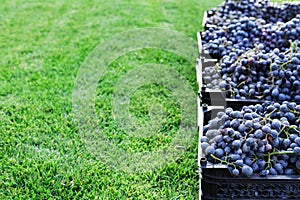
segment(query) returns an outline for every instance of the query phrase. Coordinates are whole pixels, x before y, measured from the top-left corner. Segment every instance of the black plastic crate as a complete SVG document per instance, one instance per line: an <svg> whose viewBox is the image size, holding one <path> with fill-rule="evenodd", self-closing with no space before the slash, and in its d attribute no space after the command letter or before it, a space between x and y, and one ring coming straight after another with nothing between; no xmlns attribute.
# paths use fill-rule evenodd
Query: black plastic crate
<svg viewBox="0 0 300 200"><path fill-rule="evenodd" d="M219 200L230 199L248 200L257 199L276 199L280 200L285 199L300 199L300 180L299 176L285 176L281 175L270 177L258 177L244 178L232 177L226 167L218 166L210 166L206 167L202 167L202 174L201 187L202 193L201 195L202 199L221 199Z"/></svg>
<svg viewBox="0 0 300 200"><path fill-rule="evenodd" d="M197 37L198 47L199 59L213 59L208 52L203 50L202 45L202 32L197 32Z"/></svg>
<svg viewBox="0 0 300 200"><path fill-rule="evenodd" d="M199 31L201 32L197 32L198 49L199 51L199 58L206 59L216 59L217 61L221 59L221 57L211 54L207 51L203 49L203 45L202 41L203 35L202 36L203 32ZM206 28L209 29L210 27ZM211 27L212 29L213 27L213 26Z"/></svg>
<svg viewBox="0 0 300 200"><path fill-rule="evenodd" d="M212 88L209 84L215 81L218 83L222 81L222 76L220 71L216 66L220 59L212 57L207 51L203 50L202 43L202 37L201 32L198 32L197 37L198 35L198 40L199 52L200 56L198 60L197 59L196 69L197 81L198 83L200 96L201 100L201 104L207 105L210 106L219 106L226 105L226 102L230 101L239 102L244 104L253 103L262 103L265 101L263 97L257 98L251 98L241 99L237 98L229 93L225 91L220 89L220 87L215 87L214 83ZM206 75L204 73L206 68L214 68L215 71L214 74L219 74L219 78L215 79L212 77L210 78L214 81L209 81L206 79ZM300 103L300 102L297 101L297 103ZM276 101L280 102L279 100Z"/></svg>
<svg viewBox="0 0 300 200"><path fill-rule="evenodd" d="M205 11L203 15L202 25L204 28L204 30L207 30L212 27L217 27L216 25L207 23L207 18L208 18L214 15L215 13L215 11L211 10L209 11Z"/></svg>
<svg viewBox="0 0 300 200"><path fill-rule="evenodd" d="M196 69L196 73L197 81L199 89L199 98L201 99L200 104L203 105L225 105L225 101L226 97L225 98L225 93L218 89L215 90L207 88L205 80L203 78L203 68L208 67L215 64L216 60L200 59L197 60Z"/></svg>
<svg viewBox="0 0 300 200"><path fill-rule="evenodd" d="M239 107L245 105L260 104L264 102L264 100L249 99L247 100L239 99L225 98L223 94L217 91L211 91L207 92L199 92L200 106L222 106L227 107L230 105L238 106Z"/></svg>
<svg viewBox="0 0 300 200"><path fill-rule="evenodd" d="M222 200L229 199L249 200L256 199L271 199L275 200L290 199L300 199L300 175L269 175L266 177L262 177L258 175L254 175L249 178L241 176L236 177L231 175L226 165L222 164L213 164L207 161L202 152L200 139L199 141L198 156L198 160L200 180L200 190L199 199L203 200L208 199ZM199 135L199 139L203 134L203 126L208 123L209 120L215 118L219 111L224 111L225 107L218 106L218 107L213 106L205 107L198 106L198 115ZM228 105L234 109L238 109L242 106L234 104Z"/></svg>
<svg viewBox="0 0 300 200"><path fill-rule="evenodd" d="M214 88L209 88L207 84L208 84L208 81L205 80L203 76L204 76L203 71L204 70L207 68L209 68L214 69L216 64L217 60L213 59L200 58L196 60L196 69L197 81L199 88L199 90L204 91L208 89L212 89ZM218 83L221 79L220 80L216 80ZM214 89L219 89L219 87L218 87ZM219 75L219 72L218 73Z"/></svg>

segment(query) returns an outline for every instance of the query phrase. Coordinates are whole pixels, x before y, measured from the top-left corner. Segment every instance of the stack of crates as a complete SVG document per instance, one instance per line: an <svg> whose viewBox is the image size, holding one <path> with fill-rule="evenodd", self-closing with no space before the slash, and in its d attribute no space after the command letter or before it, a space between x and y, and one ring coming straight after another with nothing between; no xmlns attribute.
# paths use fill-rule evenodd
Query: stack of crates
<svg viewBox="0 0 300 200"><path fill-rule="evenodd" d="M262 177L258 175L254 175L249 178L241 176L233 176L228 170L227 165L221 164L213 164L207 161L207 160L203 154L200 139L199 142L198 155L199 177L199 200L210 199L218 200L233 199L245 200L262 199L276 199L280 200L285 199L300 199L300 175L279 175ZM245 105L253 105L264 102L264 100L252 99L243 100L227 97L225 92L220 89L216 89L208 88L203 72L205 68L214 67L219 60L218 58L213 58L206 52L202 49L202 32L198 32L197 35L198 40L199 56L197 60L196 67L197 82L199 87L198 98L198 121L199 139L203 134L203 129L204 125L208 124L208 121L216 117L218 112L223 111L228 107L235 109L240 109ZM206 19L212 15L214 15L214 10L204 12L203 22L202 24L205 30L216 25L206 23Z"/></svg>

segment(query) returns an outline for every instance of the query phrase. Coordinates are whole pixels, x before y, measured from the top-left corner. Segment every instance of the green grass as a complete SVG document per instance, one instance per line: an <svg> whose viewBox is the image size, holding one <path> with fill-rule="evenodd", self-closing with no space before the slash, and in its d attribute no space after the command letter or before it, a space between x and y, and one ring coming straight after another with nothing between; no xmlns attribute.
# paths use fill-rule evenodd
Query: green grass
<svg viewBox="0 0 300 200"><path fill-rule="evenodd" d="M142 1L82 1L49 1L42 3L38 1L18 1L3 1L0 8L0 54L1 58L0 83L0 199L198 199L197 152L197 132L194 133L194 138L186 152L178 159L162 168L142 173L131 173L105 164L88 149L75 124L72 112L72 94L77 73L84 60L96 46L108 40L118 33L138 28L159 27L178 31L196 40L196 32L201 29L201 19L203 11L213 5L194 0ZM180 107L176 99L170 97L170 92L159 85L147 84L132 93L129 111L139 124L149 124L149 111L152 105L160 104L166 112L165 126L155 135L150 137L130 137L115 123L112 113L112 96L115 85L125 73L137 66L149 63L159 63L172 66L188 81L196 94L196 81L194 65L180 57L161 50L143 49L126 54L109 65L106 75L99 81L95 102L98 115L103 120L100 125L108 139L114 141L117 146L132 153L154 151L168 145L176 133L180 122Z"/></svg>
<svg viewBox="0 0 300 200"><path fill-rule="evenodd" d="M194 0L143 0L123 1L119 0L107 1L84 0L68 1L29 1L18 0L14 1L2 0L0 10L0 133L0 199L198 199L197 150L197 131L187 151L178 159L163 168L143 173L130 173L107 165L98 158L88 149L75 124L72 112L72 94L77 73L84 60L95 47L113 37L115 34L137 28L158 27L176 30L196 40L196 32L200 30L203 11L219 4L220 0L214 2ZM143 49L124 55L110 65L106 74L99 82L95 102L98 115L102 120L101 126L104 130L105 135L119 147L130 152L141 152L154 151L168 145L176 133L180 122L180 108L177 100L170 97L169 91L159 85L149 84L140 88L133 93L129 111L140 124L148 124L152 104L161 104L167 114L165 125L155 137L139 138L130 137L116 125L112 113L112 97L115 85L123 75L135 66L151 63L160 63L172 66L187 80L196 94L197 89L194 65L180 57L161 50Z"/></svg>

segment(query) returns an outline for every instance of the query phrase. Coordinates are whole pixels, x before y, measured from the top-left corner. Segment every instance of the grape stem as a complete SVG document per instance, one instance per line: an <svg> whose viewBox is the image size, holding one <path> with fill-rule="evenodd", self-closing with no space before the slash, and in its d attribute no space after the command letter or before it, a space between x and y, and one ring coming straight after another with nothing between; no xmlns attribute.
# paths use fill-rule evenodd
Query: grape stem
<svg viewBox="0 0 300 200"><path fill-rule="evenodd" d="M293 151L276 151L278 152L267 153L269 154L264 154L261 156L268 156L269 158L269 160L271 156L274 155L291 154L295 154L294 153Z"/></svg>
<svg viewBox="0 0 300 200"><path fill-rule="evenodd" d="M225 164L234 166L236 169L236 165L227 161L223 160L219 158L218 158L212 154L210 155L213 159L217 160L222 163L226 163Z"/></svg>

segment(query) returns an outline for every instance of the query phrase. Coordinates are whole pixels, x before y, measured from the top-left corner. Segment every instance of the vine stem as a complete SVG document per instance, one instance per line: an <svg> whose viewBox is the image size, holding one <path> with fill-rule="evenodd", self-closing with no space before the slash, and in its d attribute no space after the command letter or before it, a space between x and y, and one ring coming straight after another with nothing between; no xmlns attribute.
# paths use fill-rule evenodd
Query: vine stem
<svg viewBox="0 0 300 200"><path fill-rule="evenodd" d="M294 152L292 151L278 151L276 152L269 153L267 154L262 155L264 156L268 156L269 158L273 155L277 155L288 154L294 154Z"/></svg>
<svg viewBox="0 0 300 200"><path fill-rule="evenodd" d="M214 159L217 160L222 163L226 163L225 164L234 166L236 169L236 165L232 163L226 161L216 157L217 156L215 156L211 154L210 156Z"/></svg>

